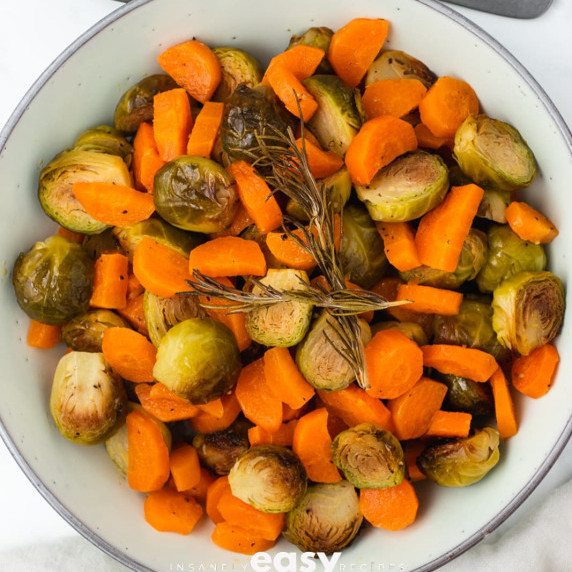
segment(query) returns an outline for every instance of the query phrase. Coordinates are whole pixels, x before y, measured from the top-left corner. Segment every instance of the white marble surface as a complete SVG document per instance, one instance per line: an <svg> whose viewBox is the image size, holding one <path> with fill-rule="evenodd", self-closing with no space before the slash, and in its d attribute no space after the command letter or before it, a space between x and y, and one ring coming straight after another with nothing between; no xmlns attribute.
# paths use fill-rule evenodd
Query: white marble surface
<svg viewBox="0 0 572 572"><path fill-rule="evenodd" d="M27 480L0 440L0 570L10 571L125 570L122 566L94 550L54 511ZM1 0L0 9L0 126L6 122L15 106L37 77L62 50L80 34L121 4L112 0ZM544 538L556 540L558 534L552 535L551 526L560 528L560 523L550 516L556 512L565 520L572 511L572 490L566 483L572 479L572 445L568 445L548 475L527 501L490 537L458 560L444 567L448 570L529 570L550 572L572 568L572 545L568 542L552 542L549 551ZM572 3L568 0L555 0L546 14L534 20L516 20L490 15L467 9L458 9L498 40L519 59L544 88L568 123L572 125ZM42 549L36 548L46 542Z"/></svg>

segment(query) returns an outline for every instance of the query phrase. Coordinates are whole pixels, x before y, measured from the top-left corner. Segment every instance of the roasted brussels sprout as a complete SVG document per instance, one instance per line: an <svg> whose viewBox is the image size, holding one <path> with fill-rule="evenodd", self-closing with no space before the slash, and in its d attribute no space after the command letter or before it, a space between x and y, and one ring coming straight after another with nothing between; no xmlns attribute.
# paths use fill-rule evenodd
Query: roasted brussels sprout
<svg viewBox="0 0 572 572"><path fill-rule="evenodd" d="M536 176L536 161L533 153L518 131L507 123L480 114L475 116L469 116L458 129L455 135L453 154L462 171L477 184L489 189L504 191L514 191L530 185Z"/></svg>
<svg viewBox="0 0 572 572"><path fill-rule="evenodd" d="M465 282L475 278L487 260L487 235L483 232L473 227L465 239L458 262L457 267L454 272L448 272L435 269L425 266L421 266L408 271L399 273L401 278L406 282L414 283L441 288L450 289L457 289Z"/></svg>
<svg viewBox="0 0 572 572"><path fill-rule="evenodd" d="M340 251L340 258L345 274L350 281L367 290L383 277L388 265L384 250L384 243L366 208L360 204L352 204L343 209L343 230Z"/></svg>
<svg viewBox="0 0 572 572"><path fill-rule="evenodd" d="M243 50L237 48L225 47L216 47L212 50L218 58L221 65L221 69L222 75L220 83L212 98L213 101L226 102L230 100L237 86L242 84L252 88L259 84L262 78L262 67L255 57Z"/></svg>
<svg viewBox="0 0 572 572"><path fill-rule="evenodd" d="M443 404L443 409L469 413L474 416L492 416L494 413L494 403L491 389L489 384L481 383L462 377L449 374L442 374L438 376L438 380L446 384L448 388Z"/></svg>
<svg viewBox="0 0 572 572"><path fill-rule="evenodd" d="M343 157L351 141L361 126L362 122L356 106L354 91L337 76L324 74L325 75L313 75L303 81L304 85L318 103L318 108L307 124L319 141L324 149L333 151Z"/></svg>
<svg viewBox="0 0 572 572"><path fill-rule="evenodd" d="M488 251L486 263L475 278L480 292L492 292L502 281L516 273L524 270L535 271L543 271L546 267L546 255L543 247L521 239L512 231L508 225L492 225L488 231Z"/></svg>
<svg viewBox="0 0 572 572"><path fill-rule="evenodd" d="M376 221L395 222L412 220L420 217L442 201L449 188L448 170L443 160L439 155L422 151L416 151L400 156L377 173L369 185L356 187L357 196L366 206L372 219Z"/></svg>
<svg viewBox="0 0 572 572"><path fill-rule="evenodd" d="M504 346L523 355L527 355L533 350L553 340L559 332L563 320L565 304L564 288L560 279L551 272L535 272L523 271L505 280L494 290L492 306L493 311L492 324L500 343Z"/></svg>
<svg viewBox="0 0 572 572"><path fill-rule="evenodd" d="M143 296L143 309L150 339L155 346L159 346L161 340L168 331L175 325L189 318L206 317L206 313L201 306L196 296L190 296L183 295L167 298L158 296L146 290Z"/></svg>
<svg viewBox="0 0 572 572"><path fill-rule="evenodd" d="M507 351L499 342L492 325L492 312L491 301L488 297L480 296L465 295L460 305L458 314L451 316L435 315L433 322L433 343L459 345L483 350L493 355L497 361L502 361Z"/></svg>
<svg viewBox="0 0 572 572"><path fill-rule="evenodd" d="M306 492L307 484L307 477L305 469L302 463L295 453L289 448L275 445L258 445L250 448L239 456L228 475L229 482L233 495L250 504L262 512L277 513L288 512L294 508Z"/></svg>
<svg viewBox="0 0 572 572"><path fill-rule="evenodd" d="M512 193L508 191L485 189L483 197L478 207L477 216L483 218L502 224L506 224L506 209L512 200Z"/></svg>
<svg viewBox="0 0 572 572"><path fill-rule="evenodd" d="M41 205L48 216L67 229L86 234L98 234L109 226L96 220L88 214L73 194L72 185L76 182L103 182L131 186L131 177L125 161L120 156L94 151L71 149L62 152L52 159L40 173L38 194Z"/></svg>
<svg viewBox="0 0 572 572"><path fill-rule="evenodd" d="M390 329L394 328L397 329L407 337L421 346L425 345L429 343L428 337L421 325L415 322L384 321L371 325L371 332L372 336L380 330Z"/></svg>
<svg viewBox="0 0 572 572"><path fill-rule="evenodd" d="M251 88L246 85L239 85L235 90L229 102L227 103L221 126L220 133L223 150L234 160L245 160L251 162L255 159L251 153L258 145L257 137L261 135L273 135L274 130L286 132L289 123L283 116L279 108L275 97L271 89L263 85Z"/></svg>
<svg viewBox="0 0 572 572"><path fill-rule="evenodd" d="M117 239L114 234L114 227L108 228L98 234L94 234L86 235L83 240L82 246L95 261L101 254L108 252L122 252L122 249Z"/></svg>
<svg viewBox="0 0 572 572"><path fill-rule="evenodd" d="M246 314L246 328L253 341L269 346L292 347L303 339L309 328L313 307L310 303L298 302L282 302L271 306L264 306L253 309ZM278 290L298 290L309 284L308 274L304 271L291 269L270 269L260 283ZM252 292L258 294L262 293L261 287L254 285Z"/></svg>
<svg viewBox="0 0 572 572"><path fill-rule="evenodd" d="M110 327L127 327L126 322L116 313L110 310L104 309L92 309L75 317L62 325L62 338L66 345L72 349L77 351L88 352L101 352L101 347L103 335L106 329Z"/></svg>
<svg viewBox="0 0 572 572"><path fill-rule="evenodd" d="M378 489L399 485L405 476L405 466L403 450L399 441L393 434L371 423L363 423L338 433L331 445L334 463L341 470L348 481L358 488L374 488Z"/></svg>
<svg viewBox="0 0 572 572"><path fill-rule="evenodd" d="M348 386L355 378L354 373L348 363L340 353L344 351L335 323L329 315L327 311L323 311L312 325L306 337L297 347L295 359L298 366L305 379L315 388L330 391L340 390ZM362 342L365 346L371 338L371 333L368 323L360 319L359 322Z"/></svg>
<svg viewBox="0 0 572 572"><path fill-rule="evenodd" d="M153 217L146 220L127 227L114 227L112 233L131 262L132 262L135 249L142 239L146 236L151 238L161 244L168 246L177 252L187 257L190 251L204 241L201 235L179 229L169 224L163 220L157 217Z"/></svg>
<svg viewBox="0 0 572 572"><path fill-rule="evenodd" d="M158 170L154 180L154 200L157 213L170 224L181 229L204 233L214 233L225 229L231 222L237 207L238 195L232 178L222 166L207 158L184 155L173 159Z"/></svg>
<svg viewBox="0 0 572 572"><path fill-rule="evenodd" d="M155 379L163 383L174 392L194 404L203 404L218 398L232 388L236 382L241 368L240 356L234 335L225 325L212 319L204 318L190 318L172 327L163 337L158 347L156 361L153 372Z"/></svg>
<svg viewBox="0 0 572 572"><path fill-rule="evenodd" d="M286 539L297 546L302 552L322 552L329 554L339 551L348 546L357 534L361 526L363 519L359 506L358 496L353 485L347 481L343 480L337 483L329 484L310 484L306 493L298 505L286 515L286 525L283 533Z"/></svg>
<svg viewBox="0 0 572 572"><path fill-rule="evenodd" d="M114 374L101 353L79 352L70 352L61 358L55 370L50 397L50 412L61 434L66 438L78 444L87 445L97 444L107 439L120 424L126 415L127 397L122 380Z"/></svg>
<svg viewBox="0 0 572 572"><path fill-rule="evenodd" d="M417 464L421 471L431 480L441 486L454 487L461 487L470 485L479 481L496 465L500 457L499 448L499 433L495 428L486 427L482 429L476 430L474 434L466 438L458 438L442 441L428 446L417 459Z"/></svg>
<svg viewBox="0 0 572 572"><path fill-rule="evenodd" d="M85 131L77 138L74 147L77 150L88 150L98 151L119 156L130 166L133 147L117 129L106 125L101 125Z"/></svg>
<svg viewBox="0 0 572 572"><path fill-rule="evenodd" d="M94 263L86 251L79 245L59 236L52 236L42 242L38 242L27 252L20 254L15 262L12 275L12 281L17 301L20 306L29 317L44 323L57 325L65 322L88 309L93 287Z"/></svg>
<svg viewBox="0 0 572 572"><path fill-rule="evenodd" d="M366 75L365 80L366 86L377 81L385 79L416 79L420 81L428 88L433 84L437 77L425 64L404 52L396 50L389 50L383 52L370 66Z"/></svg>
<svg viewBox="0 0 572 572"><path fill-rule="evenodd" d="M293 35L290 40L288 47L291 48L298 45L304 45L322 49L327 54L332 36L334 31L327 27L310 27L307 31L300 35ZM333 74L333 69L325 57L318 66L315 72L317 74Z"/></svg>
<svg viewBox="0 0 572 572"><path fill-rule="evenodd" d="M114 117L114 124L115 128L125 133L132 134L136 132L141 122L146 121L152 121L153 117L153 99L156 94L165 91L179 87L175 81L169 76L165 74L155 74L142 79L130 87L121 97L116 107Z"/></svg>
<svg viewBox="0 0 572 572"><path fill-rule="evenodd" d="M221 475L227 475L240 455L249 449L248 429L251 425L245 419L239 419L232 424L229 428L211 433L204 434L200 433L195 436L192 443L197 450L202 465L208 468L216 474Z"/></svg>

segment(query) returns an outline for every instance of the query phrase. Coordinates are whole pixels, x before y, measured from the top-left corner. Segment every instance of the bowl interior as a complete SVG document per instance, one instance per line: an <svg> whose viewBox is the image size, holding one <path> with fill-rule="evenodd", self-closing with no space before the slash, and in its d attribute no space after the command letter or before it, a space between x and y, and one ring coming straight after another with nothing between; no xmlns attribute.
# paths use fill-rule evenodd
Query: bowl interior
<svg viewBox="0 0 572 572"><path fill-rule="evenodd" d="M28 320L14 302L9 270L18 253L54 231L54 224L45 217L36 199L37 177L43 165L72 142L82 129L110 121L118 98L130 84L159 69L155 61L161 49L194 36L212 46L237 46L252 52L265 64L273 54L284 49L291 35L320 24L336 29L355 16L387 18L392 23L387 46L405 51L422 60L438 74L462 77L474 87L487 114L516 125L535 152L540 167L538 178L526 193L527 200L548 215L560 229L560 236L549 248L550 268L567 284L571 264L564 249L572 240L567 213L572 205L567 191L572 175L572 158L568 133L540 89L496 44L448 9L416 0L315 0L311 2L297 0L284 4L254 0L217 0L193 2L186 0L136 1L119 16L97 26L68 50L38 83L4 131L7 140L0 156L0 187L9 199L0 216L0 256L4 270L0 276L0 312L4 326L0 332L2 361L0 413L4 436L23 469L60 513L99 546L130 566L142 569L172 570L211 565L243 566L250 559L222 551L208 540L211 528L205 519L189 537L157 533L143 520L141 495L132 491L107 457L104 447L80 447L61 438L49 416L48 401L52 373L62 348L49 352L29 349L25 341ZM415 525L396 533L368 529L340 559L347 567L375 563L378 569L432 569L490 531L520 503L548 469L569 436L572 407L572 386L564 382L571 372L570 356L562 351L559 374L552 390L541 401L517 399L520 432L502 447L502 461L482 482L464 489L450 490L422 483L417 487L422 505ZM565 328L557 342L558 348L571 347L570 332ZM273 551L294 549L282 540Z"/></svg>

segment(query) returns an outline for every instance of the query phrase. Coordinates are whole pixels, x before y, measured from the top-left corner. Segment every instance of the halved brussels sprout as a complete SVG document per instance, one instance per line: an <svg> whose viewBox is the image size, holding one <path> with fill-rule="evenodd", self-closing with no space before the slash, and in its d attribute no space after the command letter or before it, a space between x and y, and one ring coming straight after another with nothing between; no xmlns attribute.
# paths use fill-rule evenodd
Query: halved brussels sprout
<svg viewBox="0 0 572 572"><path fill-rule="evenodd" d="M309 328L313 307L310 303L298 302L282 302L271 306L255 308L246 314L246 328L253 341L268 346L290 347L295 345L303 339ZM299 290L310 283L306 271L290 269L270 269L260 282L264 285L274 288L279 291L284 290ZM261 294L262 290L256 284L251 291L256 294Z"/></svg>
<svg viewBox="0 0 572 572"><path fill-rule="evenodd" d="M366 206L372 219L376 221L394 222L409 221L420 217L433 208L443 200L449 188L448 170L442 158L437 154L424 151L416 151L400 156L378 172L369 185L356 187L357 196Z"/></svg>
<svg viewBox="0 0 572 572"><path fill-rule="evenodd" d="M200 235L179 229L169 224L160 218L153 217L146 220L127 227L114 227L112 233L125 253L128 257L130 262L132 262L135 249L145 236L149 237L161 244L168 246L184 256L188 257L190 251L204 241L204 238Z"/></svg>
<svg viewBox="0 0 572 572"><path fill-rule="evenodd" d="M12 281L17 301L20 306L29 317L44 323L57 325L65 322L88 309L93 287L94 263L88 253L79 245L59 236L51 236L42 242L38 242L28 251L19 255L13 266Z"/></svg>
<svg viewBox="0 0 572 572"><path fill-rule="evenodd" d="M461 487L470 485L479 481L496 465L500 457L499 448L499 433L495 428L487 427L475 431L473 435L466 438L456 438L438 442L427 447L417 459L417 464L421 471L431 480L441 486L454 487Z"/></svg>
<svg viewBox="0 0 572 572"><path fill-rule="evenodd" d="M262 69L261 65L255 57L243 50L237 48L225 47L214 47L213 51L219 60L222 74L221 81L212 98L213 101L226 102L230 100L237 86L242 84L252 88L259 84L262 78Z"/></svg>
<svg viewBox="0 0 572 572"><path fill-rule="evenodd" d="M131 177L125 161L120 156L94 151L70 149L60 153L49 162L40 173L38 193L40 204L48 216L64 227L72 231L88 234L98 234L110 226L96 220L89 215L73 194L72 185L76 182L102 182L131 186Z"/></svg>
<svg viewBox="0 0 572 572"><path fill-rule="evenodd" d="M379 331L387 329L397 329L407 337L421 346L425 345L429 343L429 339L422 326L415 322L401 322L392 320L390 321L386 321L378 322L370 326L372 335L373 336Z"/></svg>
<svg viewBox="0 0 572 572"><path fill-rule="evenodd" d="M416 79L420 81L428 88L434 83L437 77L424 63L402 51L396 50L388 50L383 52L371 65L368 70L365 79L365 85L367 86L377 81L385 79Z"/></svg>
<svg viewBox="0 0 572 572"><path fill-rule="evenodd" d="M205 434L200 433L195 436L192 443L197 450L202 465L208 468L216 474L221 475L226 475L228 474L240 455L244 453L250 446L248 435L248 430L250 423L243 419L239 419L226 429L223 430Z"/></svg>
<svg viewBox="0 0 572 572"><path fill-rule="evenodd" d="M112 127L105 125L100 125L85 131L77 138L74 147L77 150L93 150L119 156L125 161L129 167L133 151L133 147L123 136L120 131Z"/></svg>
<svg viewBox="0 0 572 572"><path fill-rule="evenodd" d="M388 266L387 259L384 250L384 244L375 224L370 217L366 208L360 204L351 204L343 210L343 230L340 248L340 260L343 266L345 276L352 282L363 288L369 288L383 277Z"/></svg>
<svg viewBox="0 0 572 572"><path fill-rule="evenodd" d="M474 381L470 379L449 374L440 374L437 379L446 384L448 388L443 404L444 409L469 413L474 416L490 416L494 415L494 403L491 389L489 384Z"/></svg>
<svg viewBox="0 0 572 572"><path fill-rule="evenodd" d="M348 481L358 488L374 488L378 489L395 486L401 483L405 474L405 466L403 450L399 441L392 433L379 427L372 423L363 423L338 433L331 445L334 464L341 470Z"/></svg>
<svg viewBox="0 0 572 572"><path fill-rule="evenodd" d="M61 434L69 440L82 445L90 445L99 443L107 439L118 427L126 415L127 397L122 380L113 372L101 353L79 352L70 352L61 358L55 370L50 397L50 412Z"/></svg>
<svg viewBox="0 0 572 572"><path fill-rule="evenodd" d="M72 349L77 351L90 352L101 352L101 347L103 335L106 329L110 327L128 327L126 323L118 314L111 310L105 309L92 309L71 319L62 326L62 338L66 345Z"/></svg>
<svg viewBox="0 0 572 572"><path fill-rule="evenodd" d="M162 339L169 330L177 324L189 318L206 317L206 312L201 306L197 297L188 295L183 295L167 298L158 296L146 290L143 296L143 309L150 339L154 345L158 347Z"/></svg>
<svg viewBox="0 0 572 572"><path fill-rule="evenodd" d="M477 229L472 228L465 239L458 262L457 267L454 272L448 272L435 269L425 266L421 266L408 271L398 273L405 282L414 283L441 288L450 289L458 289L464 282L474 279L484 265L487 259L487 235L483 232Z"/></svg>
<svg viewBox="0 0 572 572"><path fill-rule="evenodd" d="M126 476L128 467L128 444L127 425L123 419L118 429L109 437L105 441L106 452L122 474ZM152 417L159 427L168 448L171 451L172 436L170 431L166 424L159 420L143 409L139 403L129 401L127 404L127 413L136 410L143 412L146 415Z"/></svg>
<svg viewBox="0 0 572 572"><path fill-rule="evenodd" d="M561 280L551 272L533 272L523 271L503 281L494 291L492 306L493 311L492 324L500 343L504 346L523 355L527 355L533 350L553 340L559 332L563 320L565 305L564 289Z"/></svg>
<svg viewBox="0 0 572 572"><path fill-rule="evenodd" d="M250 448L239 456L228 475L229 482L232 494L263 512L274 513L288 512L295 507L306 492L307 484L307 475L303 464L294 452L290 448L274 445L258 445Z"/></svg>
<svg viewBox="0 0 572 572"><path fill-rule="evenodd" d="M480 292L492 292L504 280L521 271L543 271L546 267L546 255L542 245L537 245L523 240L506 225L492 225L488 230L488 251L486 263L475 278Z"/></svg>
<svg viewBox="0 0 572 572"><path fill-rule="evenodd" d="M298 45L304 45L322 49L327 55L333 32L334 31L327 27L312 27L300 35L293 35L289 42L288 49ZM325 57L318 66L315 72L317 74L334 74L333 69Z"/></svg>
<svg viewBox="0 0 572 572"><path fill-rule="evenodd" d="M302 552L322 552L329 554L339 551L347 547L359 532L363 519L359 506L359 500L354 486L347 481L343 480L337 483L327 484L310 484L306 493L298 505L286 515L286 525L283 533L286 539L297 546Z"/></svg>
<svg viewBox="0 0 572 572"><path fill-rule="evenodd" d="M226 326L219 322L208 318L190 318L172 327L163 337L158 347L156 361L153 372L155 379L161 382L174 392L194 404L203 404L220 397L232 388L236 382L241 369L240 356L234 335Z"/></svg>
<svg viewBox="0 0 572 572"><path fill-rule="evenodd" d="M315 135L324 149L333 151L343 157L351 141L361 126L362 122L356 104L353 90L336 75L312 75L303 81L305 87L316 100L318 104L318 108L309 121L308 126Z"/></svg>
<svg viewBox="0 0 572 572"><path fill-rule="evenodd" d="M220 134L223 150L234 160L245 160L251 163L255 158L252 154L254 148L258 147L258 137L264 135L274 135L274 129L285 133L289 124L283 115L278 105L275 95L269 87L261 84L255 88L251 88L246 85L239 85L226 106L220 130Z"/></svg>
<svg viewBox="0 0 572 572"><path fill-rule="evenodd" d="M477 216L483 218L502 224L506 224L506 209L512 200L512 193L509 191L505 191L486 189L485 188L483 197L478 207Z"/></svg>
<svg viewBox="0 0 572 572"><path fill-rule="evenodd" d="M157 213L170 224L181 229L204 233L214 233L225 229L233 219L237 206L238 197L235 185L231 176L221 165L209 159L197 156L183 155L172 160L159 169L154 178L154 200Z"/></svg>
<svg viewBox="0 0 572 572"><path fill-rule="evenodd" d="M505 191L511 191L523 188L531 184L536 174L536 161L533 153L519 132L509 124L482 114L467 117L456 133L453 154L462 171L477 184L487 188Z"/></svg>
<svg viewBox="0 0 572 572"><path fill-rule="evenodd" d="M335 322L327 311L323 311L312 325L306 337L297 347L295 358L297 365L305 378L314 388L330 391L344 389L356 378L349 364L340 353L344 351ZM362 341L365 347L371 338L371 332L368 324L363 320L359 319L359 323Z"/></svg>
<svg viewBox="0 0 572 572"><path fill-rule="evenodd" d="M130 87L121 97L116 107L114 117L114 124L115 128L125 133L132 134L136 132L141 122L146 121L152 121L153 117L153 98L158 93L179 87L176 83L169 75L163 74L155 74L142 79Z"/></svg>
<svg viewBox="0 0 572 572"><path fill-rule="evenodd" d="M488 297L474 296L466 294L460 305L458 314L451 316L435 315L433 322L433 343L459 345L483 350L494 356L497 361L502 361L506 354L506 350L499 342L492 324L493 311L491 305L491 301Z"/></svg>

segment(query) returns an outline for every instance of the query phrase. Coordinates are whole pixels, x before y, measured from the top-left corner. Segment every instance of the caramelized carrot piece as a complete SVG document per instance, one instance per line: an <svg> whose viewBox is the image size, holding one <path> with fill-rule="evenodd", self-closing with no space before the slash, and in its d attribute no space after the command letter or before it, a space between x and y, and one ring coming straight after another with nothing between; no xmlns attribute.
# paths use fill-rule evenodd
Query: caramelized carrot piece
<svg viewBox="0 0 572 572"><path fill-rule="evenodd" d="M294 433L298 420L294 419L292 420L281 424L277 431L273 432L269 432L261 427L257 426L251 427L248 431L248 437L250 445L252 446L264 444L273 444L288 447L292 447Z"/></svg>
<svg viewBox="0 0 572 572"><path fill-rule="evenodd" d="M145 190L152 194L154 186L154 178L156 173L166 162L160 157L155 140L152 124L147 122L141 122L138 128L133 141L133 153L132 166L135 185L137 189L141 191Z"/></svg>
<svg viewBox="0 0 572 572"><path fill-rule="evenodd" d="M469 435L472 418L471 413L438 410L435 414L427 431L424 436L429 437L466 437Z"/></svg>
<svg viewBox="0 0 572 572"><path fill-rule="evenodd" d="M303 118L304 121L309 121L319 106L314 98L290 70L280 65L275 65L267 70L266 75L268 82L277 96L282 102L290 113L299 118Z"/></svg>
<svg viewBox="0 0 572 572"><path fill-rule="evenodd" d="M28 329L27 339L27 343L30 347L34 347L40 349L49 349L55 346L61 339L61 326L47 324L31 319Z"/></svg>
<svg viewBox="0 0 572 572"><path fill-rule="evenodd" d="M556 372L560 359L557 348L551 344L546 344L535 349L529 354L525 356L520 356L513 361L511 374L513 387L523 394L534 398L538 398L546 394L552 386Z"/></svg>
<svg viewBox="0 0 572 572"><path fill-rule="evenodd" d="M318 179L327 177L338 171L343 165L343 160L338 154L333 151L324 151L320 146L306 139L303 144L301 137L295 141L300 150L305 149L309 167L314 178Z"/></svg>
<svg viewBox="0 0 572 572"><path fill-rule="evenodd" d="M199 457L196 448L186 443L182 443L171 451L170 458L170 467L171 475L175 484L176 489L180 492L191 488L197 485L201 478Z"/></svg>
<svg viewBox="0 0 572 572"><path fill-rule="evenodd" d="M416 79L391 78L377 81L372 83L367 86L362 97L365 112L369 119L382 115L392 115L396 117L403 117L412 111L417 108L427 89L422 82Z"/></svg>
<svg viewBox="0 0 572 572"><path fill-rule="evenodd" d="M511 228L521 239L538 244L546 244L552 241L558 235L558 231L554 224L546 217L541 213L526 203L518 201L512 201L505 210L505 215L508 223Z"/></svg>
<svg viewBox="0 0 572 572"><path fill-rule="evenodd" d="M120 253L103 253L96 259L94 267L94 278L92 295L90 301L90 305L95 307L111 309L116 309L124 307L127 302L128 278L128 258L124 255Z"/></svg>
<svg viewBox="0 0 572 572"><path fill-rule="evenodd" d="M425 367L434 368L442 373L465 377L478 382L484 382L489 380L498 367L496 360L492 355L484 351L478 349L455 345L443 344L424 345L421 349L423 357L423 363Z"/></svg>
<svg viewBox="0 0 572 572"><path fill-rule="evenodd" d="M518 431L518 424L511 394L506 378L500 366L491 377L489 381L493 394L495 409L495 413L499 434L502 439L507 439L515 435Z"/></svg>
<svg viewBox="0 0 572 572"><path fill-rule="evenodd" d="M291 71L298 80L302 81L313 74L325 55L324 50L316 47L301 44L283 51L272 58L261 82L268 84L267 74L269 69L274 66L281 66Z"/></svg>
<svg viewBox="0 0 572 572"><path fill-rule="evenodd" d="M154 137L160 157L166 162L186 153L187 144L193 123L189 99L186 91L180 88L157 93L154 97L154 118L153 123Z"/></svg>
<svg viewBox="0 0 572 572"><path fill-rule="evenodd" d="M193 497L186 493L179 492L168 487L149 493L144 502L144 510L145 520L155 529L162 532L172 532L184 535L190 534L193 529L203 514L203 509Z"/></svg>
<svg viewBox="0 0 572 572"><path fill-rule="evenodd" d="M463 298L463 294L456 291L433 287L415 284L398 284L397 291L396 301L409 301L411 302L401 308L392 308L391 310L405 310L409 312L414 312L430 314L451 315L455 315L459 313L459 309ZM391 311L392 315L396 315Z"/></svg>
<svg viewBox="0 0 572 572"><path fill-rule="evenodd" d="M210 433L223 430L229 427L236 419L240 413L241 409L235 394L233 393L221 397L221 401L223 405L223 416L217 417L203 411L201 411L196 415L189 419L189 423L194 430L201 433Z"/></svg>
<svg viewBox="0 0 572 572"><path fill-rule="evenodd" d="M384 242L384 251L390 264L402 272L405 272L421 265L415 243L415 234L409 222L376 222L377 229Z"/></svg>
<svg viewBox="0 0 572 572"><path fill-rule="evenodd" d="M210 158L219 131L223 116L224 106L223 102L217 102L207 101L199 112L194 122L188 139L186 151L188 155L195 155Z"/></svg>
<svg viewBox="0 0 572 572"><path fill-rule="evenodd" d="M247 555L253 555L259 552L265 552L274 546L275 541L266 540L261 537L254 534L243 527L225 522L221 522L216 525L211 537L214 543L221 548L231 551Z"/></svg>

